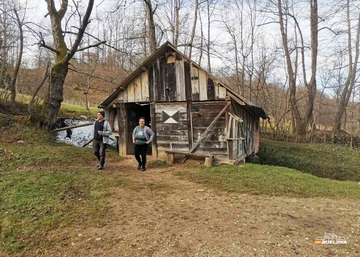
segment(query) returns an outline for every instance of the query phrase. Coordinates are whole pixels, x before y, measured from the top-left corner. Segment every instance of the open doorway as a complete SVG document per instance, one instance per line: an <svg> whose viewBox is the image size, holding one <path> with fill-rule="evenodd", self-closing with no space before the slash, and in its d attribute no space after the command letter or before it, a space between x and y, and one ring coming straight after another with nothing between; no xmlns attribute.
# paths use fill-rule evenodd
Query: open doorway
<svg viewBox="0 0 360 257"><path fill-rule="evenodd" d="M144 104L128 103L127 105L126 103L127 124L127 131L131 132L127 134L127 148L126 150L128 155L133 155L134 153L134 146L132 142L132 132L135 127L140 123L138 122L140 117L144 117L146 122L145 124L150 127L151 127L150 108L150 104ZM151 144L148 148L148 154L151 154Z"/></svg>

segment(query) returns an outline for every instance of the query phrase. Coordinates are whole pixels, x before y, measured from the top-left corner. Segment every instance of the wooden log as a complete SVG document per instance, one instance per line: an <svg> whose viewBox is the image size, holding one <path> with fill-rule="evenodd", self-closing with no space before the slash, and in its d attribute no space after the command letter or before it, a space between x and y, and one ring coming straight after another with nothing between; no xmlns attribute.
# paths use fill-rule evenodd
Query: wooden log
<svg viewBox="0 0 360 257"><path fill-rule="evenodd" d="M93 140L94 139L91 139L89 140L82 145L82 147L84 147L91 143Z"/></svg>
<svg viewBox="0 0 360 257"><path fill-rule="evenodd" d="M76 128L81 127L93 125L95 123L85 123L83 124L75 125L59 128L55 129L50 132L53 132L64 131L64 130Z"/></svg>
<svg viewBox="0 0 360 257"><path fill-rule="evenodd" d="M169 164L173 164L174 163L175 155L176 154L167 154L167 156L166 163Z"/></svg>
<svg viewBox="0 0 360 257"><path fill-rule="evenodd" d="M205 161L204 164L206 167L210 167L213 166L213 157L205 157Z"/></svg>
<svg viewBox="0 0 360 257"><path fill-rule="evenodd" d="M210 154L194 153L187 152L177 151L164 151L168 154L176 154L188 156L197 157L212 157L212 155Z"/></svg>
<svg viewBox="0 0 360 257"><path fill-rule="evenodd" d="M246 138L240 137L238 138L225 138L225 140L232 141L240 140L244 140Z"/></svg>
<svg viewBox="0 0 360 257"><path fill-rule="evenodd" d="M214 156L209 154L192 153L188 152L172 151L166 151L167 155L167 164L174 164L175 154L184 155L182 162L183 163L190 157L198 158L200 157L205 158L205 162L204 163L207 167L211 167L213 164Z"/></svg>

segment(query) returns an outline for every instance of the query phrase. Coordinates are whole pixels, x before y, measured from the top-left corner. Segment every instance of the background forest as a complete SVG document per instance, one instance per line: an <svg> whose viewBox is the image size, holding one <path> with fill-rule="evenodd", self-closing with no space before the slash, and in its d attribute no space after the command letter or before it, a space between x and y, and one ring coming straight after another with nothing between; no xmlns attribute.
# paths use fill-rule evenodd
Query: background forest
<svg viewBox="0 0 360 257"><path fill-rule="evenodd" d="M360 116L359 75L360 1L350 0L343 1L321 0L296 1L292 0L147 0L120 1L108 0L72 1L64 0L0 0L0 71L1 103L15 104L17 94L25 94L33 97L29 107L30 114L36 111L44 99L41 119L50 124L56 119L61 102L95 107L113 91L119 83L164 42L169 41L186 55L251 101L262 107L271 119L263 122L262 131L276 136L280 135L300 141L310 140L317 130L328 131L331 138L343 131L352 137L359 135Z"/></svg>

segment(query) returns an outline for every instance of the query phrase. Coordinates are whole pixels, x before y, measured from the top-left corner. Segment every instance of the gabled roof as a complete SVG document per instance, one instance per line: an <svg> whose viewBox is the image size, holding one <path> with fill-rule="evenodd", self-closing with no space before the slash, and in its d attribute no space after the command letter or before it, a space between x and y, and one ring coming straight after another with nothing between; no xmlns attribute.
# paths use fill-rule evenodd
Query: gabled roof
<svg viewBox="0 0 360 257"><path fill-rule="evenodd" d="M189 61L195 66L200 69L205 71L209 77L218 82L230 92L233 99L238 102L242 104L249 112L264 119L267 117L263 109L257 106L238 94L233 91L232 89L215 77L207 72L197 64L191 60L182 53L177 50L175 46L173 46L168 40L150 56L134 71L124 80L120 84L112 94L99 104L99 108L104 108L109 105L113 101L114 101L121 91L125 90L130 83L136 78L145 70L155 61L164 54L166 50L170 49Z"/></svg>

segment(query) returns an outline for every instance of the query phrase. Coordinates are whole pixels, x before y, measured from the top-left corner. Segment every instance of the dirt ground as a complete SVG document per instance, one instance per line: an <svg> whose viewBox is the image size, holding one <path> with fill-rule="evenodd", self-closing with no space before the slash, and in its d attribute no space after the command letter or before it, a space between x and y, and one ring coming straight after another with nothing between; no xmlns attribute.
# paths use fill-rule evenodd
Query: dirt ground
<svg viewBox="0 0 360 257"><path fill-rule="evenodd" d="M157 256L161 257L178 256L278 256L360 256L360 201L347 199L338 200L315 198L294 198L259 196L226 192L212 189L176 176L174 173L190 168L186 165L177 162L173 167L150 168L145 172L137 171L134 158L128 158L120 162L108 161L103 173L117 173L121 176L145 185L138 191L122 188L118 188L112 192L112 206L114 215L105 226L100 228L84 226L65 231L58 246L38 256L143 256ZM347 244L314 244L316 237L324 237L326 233L332 233L347 240Z"/></svg>

